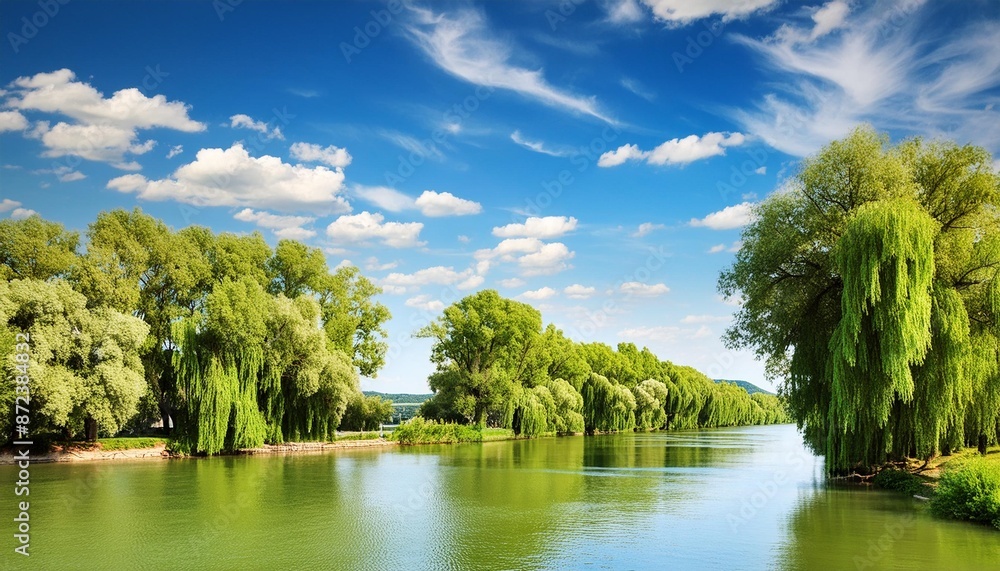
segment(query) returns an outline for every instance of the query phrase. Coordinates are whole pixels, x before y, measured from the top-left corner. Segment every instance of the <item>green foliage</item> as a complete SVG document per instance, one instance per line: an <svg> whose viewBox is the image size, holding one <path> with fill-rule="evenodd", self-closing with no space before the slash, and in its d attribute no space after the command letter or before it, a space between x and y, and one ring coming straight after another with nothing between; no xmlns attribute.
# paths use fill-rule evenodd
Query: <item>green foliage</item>
<svg viewBox="0 0 1000 571"><path fill-rule="evenodd" d="M76 258L76 252L79 242L79 234L65 231L61 224L46 221L36 215L20 220L6 219L0 221L0 277L6 280L19 279L29 279L44 280L55 277L65 277Z"/></svg>
<svg viewBox="0 0 1000 571"><path fill-rule="evenodd" d="M86 299L63 280L16 279L9 282L0 282L0 337L9 348L16 333L28 333L29 374L31 378L32 432L57 431L71 435L81 432L85 420L96 421L101 432L114 434L134 415L146 388L142 373L139 349L148 332L148 326L140 319L107 308L87 309ZM9 351L0 370L4 386L14 387L14 376L22 374L15 369L14 351ZM7 415L1 422L9 435L10 419Z"/></svg>
<svg viewBox="0 0 1000 571"><path fill-rule="evenodd" d="M810 446L826 456L829 471L870 470L888 460L914 456L927 457L965 445L996 442L1000 420L1000 342L1000 216L995 207L1000 199L1000 181L988 152L975 147L911 140L894 147L869 127L863 127L807 160L792 185L757 206L734 265L720 276L719 287L724 296L741 296L744 302L726 338L732 348L751 348L766 361L769 374L785 379L779 390Z"/></svg>
<svg viewBox="0 0 1000 571"><path fill-rule="evenodd" d="M503 298L495 290L482 290L449 306L438 320L417 332L417 337L434 339L431 359L439 368L430 381L432 390L443 393L442 402L426 405L428 411L446 410L463 416L467 422L485 423L487 412L503 410L507 399L514 394L514 387L528 380L533 353L539 350L541 329L541 317L538 311L526 304Z"/></svg>
<svg viewBox="0 0 1000 571"><path fill-rule="evenodd" d="M399 426L391 435L391 439L405 445L439 443L478 442L483 440L483 432L476 428L455 423L442 423L417 416Z"/></svg>
<svg viewBox="0 0 1000 571"><path fill-rule="evenodd" d="M872 480L874 486L882 489L901 492L910 495L920 495L927 496L931 495L933 491L922 478L904 470L894 469L885 469L878 472Z"/></svg>
<svg viewBox="0 0 1000 571"><path fill-rule="evenodd" d="M140 437L122 437L118 438L101 438L98 442L102 450L107 451L116 451L151 448L162 445L169 445L169 440L162 438Z"/></svg>
<svg viewBox="0 0 1000 571"><path fill-rule="evenodd" d="M651 379L647 379L632 389L636 404L636 425L638 429L646 430L663 428L666 423L665 407L667 396L667 388L664 383Z"/></svg>
<svg viewBox="0 0 1000 571"><path fill-rule="evenodd" d="M943 473L931 503L931 509L937 515L953 519L991 523L1000 530L1000 463L992 463L982 458L975 458L964 463L956 469L948 470Z"/></svg>
<svg viewBox="0 0 1000 571"><path fill-rule="evenodd" d="M377 430L381 423L388 422L393 413L393 402L377 396L365 396L359 393L352 396L348 401L345 412L338 430L356 431Z"/></svg>

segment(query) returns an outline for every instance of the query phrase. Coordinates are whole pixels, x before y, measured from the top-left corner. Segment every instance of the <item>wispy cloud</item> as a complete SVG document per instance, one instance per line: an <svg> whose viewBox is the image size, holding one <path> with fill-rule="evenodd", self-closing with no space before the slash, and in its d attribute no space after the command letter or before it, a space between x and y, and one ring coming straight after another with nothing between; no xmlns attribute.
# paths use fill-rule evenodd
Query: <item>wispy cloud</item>
<svg viewBox="0 0 1000 571"><path fill-rule="evenodd" d="M530 69L516 65L511 60L513 50L510 43L491 34L484 16L479 11L463 10L450 14L437 14L429 9L411 7L414 17L412 23L406 27L407 35L442 70L462 80L481 86L512 91L550 106L593 117L608 123L616 122L599 108L595 97L578 95L550 84L546 79L541 69Z"/></svg>
<svg viewBox="0 0 1000 571"><path fill-rule="evenodd" d="M553 149L546 147L544 143L540 141L534 141L526 138L521 134L519 130L515 130L510 136L511 140L521 146L537 153L544 154L556 157L566 157L570 156L575 152L571 149Z"/></svg>
<svg viewBox="0 0 1000 571"><path fill-rule="evenodd" d="M782 93L768 93L750 109L735 112L735 117L749 131L781 151L798 156L807 155L833 139L840 138L861 122L870 122L878 129L977 142L994 150L1000 149L1000 122L989 104L995 100L995 88L1000 85L1000 52L995 41L1000 34L1000 21L978 21L943 37L933 44L925 40L927 20L933 19L935 6L920 0L877 4L851 13L848 4L834 0L813 11L808 22L781 25L772 35L761 39L733 36L756 52L781 75L776 78L786 87Z"/></svg>

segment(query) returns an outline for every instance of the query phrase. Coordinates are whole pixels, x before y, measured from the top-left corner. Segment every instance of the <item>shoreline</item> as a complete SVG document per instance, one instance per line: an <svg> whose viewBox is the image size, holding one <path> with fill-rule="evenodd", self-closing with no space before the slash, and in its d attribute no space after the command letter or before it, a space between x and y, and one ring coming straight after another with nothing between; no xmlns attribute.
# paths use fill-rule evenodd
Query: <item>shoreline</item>
<svg viewBox="0 0 1000 571"><path fill-rule="evenodd" d="M35 455L30 455L30 463L64 463L141 460L169 460L208 457L193 455L175 455L168 452L164 443L153 447L109 451L79 448L59 449ZM369 439L367 440L347 440L332 442L293 442L276 445L264 445L260 447L218 454L212 457L227 456L238 456L315 453L344 449L373 448L382 448L392 446L399 446L399 442L383 439ZM16 464L17 459L12 451L5 450L0 455L0 466Z"/></svg>

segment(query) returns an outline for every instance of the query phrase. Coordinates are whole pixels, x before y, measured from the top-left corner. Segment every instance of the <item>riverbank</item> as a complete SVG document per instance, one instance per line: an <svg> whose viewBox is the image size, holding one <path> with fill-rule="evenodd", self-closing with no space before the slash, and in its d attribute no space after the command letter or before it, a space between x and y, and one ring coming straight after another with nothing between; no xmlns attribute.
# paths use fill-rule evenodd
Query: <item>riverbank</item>
<svg viewBox="0 0 1000 571"><path fill-rule="evenodd" d="M95 447L54 445L51 450L29 456L32 463L92 462L101 461L168 459L186 458L191 456L173 454L167 450L166 444L159 444L155 446L122 450L103 450ZM398 446L398 442L381 438L375 439L341 440L333 442L295 442L276 445L266 445L256 448L240 450L220 455L252 455L318 453L332 450ZM15 454L9 450L4 450L0 455L0 465L11 465L16 463Z"/></svg>

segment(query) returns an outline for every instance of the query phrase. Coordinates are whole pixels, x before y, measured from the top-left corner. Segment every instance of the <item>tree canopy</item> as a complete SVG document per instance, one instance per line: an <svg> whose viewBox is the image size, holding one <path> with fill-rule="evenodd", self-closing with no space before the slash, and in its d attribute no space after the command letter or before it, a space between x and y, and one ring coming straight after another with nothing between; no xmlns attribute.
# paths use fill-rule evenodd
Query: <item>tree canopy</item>
<svg viewBox="0 0 1000 571"><path fill-rule="evenodd" d="M785 378L781 391L810 445L825 456L831 472L869 468L904 456L927 457L968 444L984 447L1000 435L1000 379L997 348L1000 331L1000 225L996 205L1000 196L1000 181L988 152L977 147L913 139L894 146L869 127L860 127L844 140L834 142L806 161L792 183L757 206L753 221L743 232L743 246L734 264L719 277L721 293L744 300L726 339L732 348L753 348L766 362L770 375Z"/></svg>

